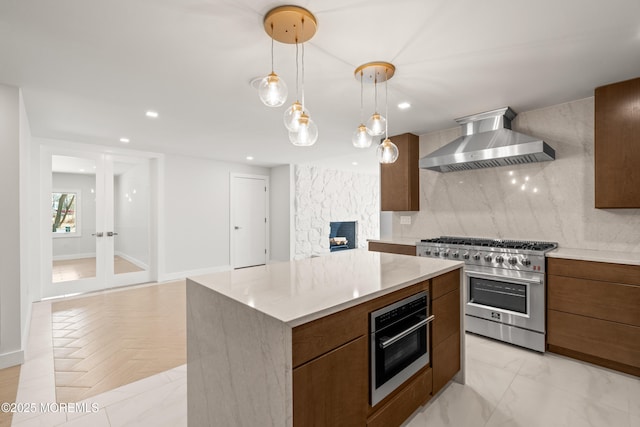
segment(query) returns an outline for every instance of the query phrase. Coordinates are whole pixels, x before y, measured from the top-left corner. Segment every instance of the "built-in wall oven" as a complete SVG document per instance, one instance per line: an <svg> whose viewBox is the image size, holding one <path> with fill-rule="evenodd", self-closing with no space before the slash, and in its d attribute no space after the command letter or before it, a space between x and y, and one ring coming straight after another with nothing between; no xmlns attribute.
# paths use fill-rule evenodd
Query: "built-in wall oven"
<svg viewBox="0 0 640 427"><path fill-rule="evenodd" d="M429 294L425 291L412 296L370 313L370 402L373 407L418 371L429 363L429 329L428 325L435 317L429 314Z"/></svg>

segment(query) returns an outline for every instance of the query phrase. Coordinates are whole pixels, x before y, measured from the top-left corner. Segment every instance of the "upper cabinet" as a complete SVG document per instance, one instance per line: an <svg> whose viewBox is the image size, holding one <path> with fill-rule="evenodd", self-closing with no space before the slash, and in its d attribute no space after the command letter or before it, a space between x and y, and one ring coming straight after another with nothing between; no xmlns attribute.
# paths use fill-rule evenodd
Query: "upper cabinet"
<svg viewBox="0 0 640 427"><path fill-rule="evenodd" d="M419 211L419 169L418 165L419 155L419 136L410 133L406 133L401 135L391 137L392 142L399 148L399 156L394 164L380 164L381 196L381 211Z"/></svg>
<svg viewBox="0 0 640 427"><path fill-rule="evenodd" d="M634 79L600 87L595 90L595 208L640 208L640 78Z"/></svg>

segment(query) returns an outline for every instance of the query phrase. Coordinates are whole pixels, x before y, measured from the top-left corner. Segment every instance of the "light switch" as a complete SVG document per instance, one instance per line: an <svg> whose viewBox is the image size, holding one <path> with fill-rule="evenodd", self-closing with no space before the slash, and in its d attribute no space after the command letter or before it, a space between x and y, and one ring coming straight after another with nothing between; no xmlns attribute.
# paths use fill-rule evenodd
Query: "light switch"
<svg viewBox="0 0 640 427"><path fill-rule="evenodd" d="M409 216L400 216L400 224L403 225L410 225L411 223L411 217Z"/></svg>

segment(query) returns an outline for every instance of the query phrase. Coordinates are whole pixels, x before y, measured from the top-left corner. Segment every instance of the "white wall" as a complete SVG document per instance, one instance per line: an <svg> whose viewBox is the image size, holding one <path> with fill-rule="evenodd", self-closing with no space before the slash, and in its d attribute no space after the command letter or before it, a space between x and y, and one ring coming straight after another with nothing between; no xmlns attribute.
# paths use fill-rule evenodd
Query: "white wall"
<svg viewBox="0 0 640 427"><path fill-rule="evenodd" d="M379 238L380 183L378 174L363 174L350 171L341 171L310 165L295 165L295 258L302 258L329 252L330 221L357 221L357 244L359 248L367 247L367 239Z"/></svg>
<svg viewBox="0 0 640 427"><path fill-rule="evenodd" d="M588 98L537 110L520 113L512 124L514 129L543 139L556 150L556 161L469 171L442 173L426 170L420 170L421 211L413 215L412 225L400 225L400 213L393 213L393 235L399 237L424 238L451 235L554 241L565 247L606 250L640 252L640 209L614 209L606 210L594 208L594 98ZM454 128L420 136L420 153L421 157L453 140L460 135L460 128Z"/></svg>
<svg viewBox="0 0 640 427"><path fill-rule="evenodd" d="M148 269L150 262L150 223L149 219L150 205L149 165L147 161L133 165L130 169L114 178L114 231L118 233L115 243L115 254L122 257L144 269Z"/></svg>
<svg viewBox="0 0 640 427"><path fill-rule="evenodd" d="M229 244L230 172L263 175L269 175L269 169L239 164L226 163L205 159L171 155L167 155L165 159L164 172L164 234L165 246L163 278L182 277L183 274L197 274L217 267L224 268L230 267Z"/></svg>
<svg viewBox="0 0 640 427"><path fill-rule="evenodd" d="M52 243L53 259L69 259L75 257L95 257L96 249L96 238L91 235L96 229L96 206L95 197L96 179L95 175L76 174L68 173L52 173L52 190L55 192L59 190L66 191L80 190L80 203L76 205L80 208L80 236L70 236L52 237ZM90 192L94 189L94 193Z"/></svg>
<svg viewBox="0 0 640 427"><path fill-rule="evenodd" d="M22 328L25 324L25 319L21 313L25 308L25 301L20 300L24 293L21 289L21 221L20 212L21 204L20 191L21 187L20 170L21 159L20 94L18 88L0 84L0 198L2 205L0 212L0 223L2 227L2 239L0 239L0 368L23 362L22 341Z"/></svg>
<svg viewBox="0 0 640 427"><path fill-rule="evenodd" d="M293 234L291 230L293 222L294 190L293 172L294 168L291 164L277 167L271 168L270 173L270 200L269 204L270 210L270 252L271 260L278 261L287 261L293 258L293 247L292 240Z"/></svg>

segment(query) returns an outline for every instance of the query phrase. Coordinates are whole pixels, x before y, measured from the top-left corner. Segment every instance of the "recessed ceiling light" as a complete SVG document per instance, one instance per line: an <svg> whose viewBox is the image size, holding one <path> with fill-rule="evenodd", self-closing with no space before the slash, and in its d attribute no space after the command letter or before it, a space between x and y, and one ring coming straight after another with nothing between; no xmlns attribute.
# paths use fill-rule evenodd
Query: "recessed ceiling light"
<svg viewBox="0 0 640 427"><path fill-rule="evenodd" d="M157 118L159 116L158 112L149 110L145 113L147 117L153 118Z"/></svg>
<svg viewBox="0 0 640 427"><path fill-rule="evenodd" d="M80 172L85 172L85 169L84 168L80 168L79 171Z"/></svg>
<svg viewBox="0 0 640 427"><path fill-rule="evenodd" d="M358 162L354 162L356 161L352 162L352 165L357 166L358 164Z"/></svg>
<svg viewBox="0 0 640 427"><path fill-rule="evenodd" d="M125 143L129 143L130 141L130 139L125 137L121 137L123 138L120 138L120 142Z"/></svg>
<svg viewBox="0 0 640 427"><path fill-rule="evenodd" d="M411 107L411 104L408 102L402 102L398 104L398 108L403 110Z"/></svg>
<svg viewBox="0 0 640 427"><path fill-rule="evenodd" d="M252 160L255 158L252 156L248 156L247 155L246 160Z"/></svg>

